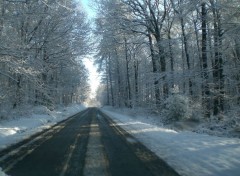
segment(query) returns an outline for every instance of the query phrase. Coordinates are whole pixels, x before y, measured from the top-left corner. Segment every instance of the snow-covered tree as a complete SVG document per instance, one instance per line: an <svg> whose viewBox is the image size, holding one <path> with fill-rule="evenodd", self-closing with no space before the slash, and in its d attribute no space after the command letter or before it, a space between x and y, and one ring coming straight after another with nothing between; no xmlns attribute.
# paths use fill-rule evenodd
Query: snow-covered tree
<svg viewBox="0 0 240 176"><path fill-rule="evenodd" d="M1 83L0 88L0 108L5 110L18 107L23 105L30 104L52 106L57 104L77 102L83 101L89 89L87 85L87 72L79 58L87 54L89 50L89 36L90 26L85 15L80 8L79 4L72 0L52 1L11 1L1 0L0 3L1 14L0 19L0 79Z"/></svg>
<svg viewBox="0 0 240 176"><path fill-rule="evenodd" d="M210 117L211 114L216 115L239 105L240 99L239 92L239 60L240 52L238 38L239 40L239 2L235 0L230 1L220 0L193 1L191 0L121 0L114 1L104 0L98 0L97 8L98 12L96 19L96 33L99 40L98 45L98 53L96 56L97 63L101 64L105 76L103 81L106 85L106 102L114 106L125 106L129 107L140 106L153 108L161 112L166 99L173 94L177 93L189 98L189 101L201 103L205 117Z"/></svg>

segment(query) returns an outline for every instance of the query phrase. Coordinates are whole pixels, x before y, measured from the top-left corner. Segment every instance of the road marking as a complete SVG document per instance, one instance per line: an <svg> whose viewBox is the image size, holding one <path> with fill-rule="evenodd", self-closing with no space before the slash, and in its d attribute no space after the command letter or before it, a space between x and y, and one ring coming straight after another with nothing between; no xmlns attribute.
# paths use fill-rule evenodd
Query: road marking
<svg viewBox="0 0 240 176"><path fill-rule="evenodd" d="M14 160L15 161L10 164L10 166L9 164L7 168L3 169L3 172L7 172L12 168L14 168L12 167L28 155L33 152L35 148L33 149L31 149L27 151L24 155Z"/></svg>
<svg viewBox="0 0 240 176"><path fill-rule="evenodd" d="M57 126L53 128L54 129L49 130L46 132L37 137L23 145L11 151L5 155L1 157L0 158L0 162L2 162L8 158L18 153L22 150L24 150L24 148L26 148L31 145L40 140L43 140L40 143L40 144L44 142L45 141L49 140L52 136L53 134L50 133L54 133L54 134L59 132L63 127L64 129L64 126ZM11 165L6 168L9 168L4 170L5 172L11 168L18 162L15 161L19 161L21 160L26 156L31 153L28 152L27 153L22 156L21 156L13 162L15 164L9 164ZM35 150L39 145L36 146L31 149ZM19 159L20 158L22 159Z"/></svg>
<svg viewBox="0 0 240 176"><path fill-rule="evenodd" d="M53 137L52 136L52 135L50 136L43 136L42 138L44 137L45 139L39 144L26 151L25 152L24 154L18 157L5 168L2 170L5 172L7 172L13 168L18 162L22 160L28 155L32 153L39 145L48 140ZM3 157L2 156L1 161L3 161L9 157L14 155L15 154L16 154L22 150L22 149L26 148L33 143L37 141L37 139L35 138L36 140L33 140L26 144L12 151Z"/></svg>
<svg viewBox="0 0 240 176"><path fill-rule="evenodd" d="M16 158L8 165L4 168L3 169L4 172L7 172L13 168L18 162L22 160L28 155L33 152L36 148L44 142L52 138L54 134L58 133L61 130L66 126L66 124L69 120L69 119L59 125L55 126L51 129L50 129L42 134L33 139L25 144L24 144L17 148L11 151L5 155L1 157L0 158L0 162L5 162L3 161L7 159L12 156L13 156L23 150L23 151L29 146L31 146L32 145L32 147L30 150L25 151L23 155L19 156ZM41 142L37 145L33 145L32 144L39 141Z"/></svg>
<svg viewBox="0 0 240 176"><path fill-rule="evenodd" d="M133 143L137 143L136 139L135 139L131 137L126 137L126 140L130 143L135 144Z"/></svg>
<svg viewBox="0 0 240 176"><path fill-rule="evenodd" d="M81 135L79 134L78 134L73 144L73 145L70 146L70 152L69 153L66 161L62 171L60 175L60 176L64 176L66 172L69 165L70 160L72 157L72 155L75 149L79 139Z"/></svg>
<svg viewBox="0 0 240 176"><path fill-rule="evenodd" d="M12 156L18 153L25 148L26 148L31 145L40 140L43 140L40 143L40 144L46 141L52 137L52 135L56 134L57 133L65 127L67 123L73 119L80 114L78 113L63 121L65 122L60 122L60 124L53 127L49 129L45 132L44 132L30 141L9 152L1 157L0 158L0 163ZM11 169L15 164L21 160L30 153L28 151L27 153L21 156L20 156L13 162L8 166L7 167L4 171ZM90 110L88 110L82 114L81 113L81 117L85 116L88 112ZM35 146L37 147L33 147L33 151L34 150L40 145Z"/></svg>
<svg viewBox="0 0 240 176"><path fill-rule="evenodd" d="M108 163L105 156L104 155L104 151L103 146L101 142L101 135L100 131L99 126L96 121L97 120L93 120L92 124L90 126L89 141L87 147L87 151L85 161L85 163L83 175L86 176L106 176L108 175L107 171L108 165Z"/></svg>

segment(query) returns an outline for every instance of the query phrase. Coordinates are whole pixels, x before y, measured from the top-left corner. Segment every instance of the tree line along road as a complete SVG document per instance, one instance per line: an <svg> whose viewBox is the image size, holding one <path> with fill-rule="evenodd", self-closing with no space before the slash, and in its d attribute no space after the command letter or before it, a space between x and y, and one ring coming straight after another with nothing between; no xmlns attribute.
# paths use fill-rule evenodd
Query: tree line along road
<svg viewBox="0 0 240 176"><path fill-rule="evenodd" d="M57 124L50 129L33 136L29 139L7 149L0 153L0 166L9 176L96 176L178 176L178 173L171 168L162 160L144 146L132 136L116 124L105 114L96 108L89 108Z"/></svg>

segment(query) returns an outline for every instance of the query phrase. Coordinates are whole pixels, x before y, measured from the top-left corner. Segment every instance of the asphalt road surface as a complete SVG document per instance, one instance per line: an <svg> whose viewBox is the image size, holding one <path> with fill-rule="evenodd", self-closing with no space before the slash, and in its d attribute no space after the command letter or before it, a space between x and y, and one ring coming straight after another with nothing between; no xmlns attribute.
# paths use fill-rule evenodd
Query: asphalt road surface
<svg viewBox="0 0 240 176"><path fill-rule="evenodd" d="M0 153L0 166L9 176L178 176L178 174L163 161L150 151L132 136L116 124L105 114L96 108L89 108L86 110L81 112L54 126L50 129L35 135L28 139L5 150Z"/></svg>

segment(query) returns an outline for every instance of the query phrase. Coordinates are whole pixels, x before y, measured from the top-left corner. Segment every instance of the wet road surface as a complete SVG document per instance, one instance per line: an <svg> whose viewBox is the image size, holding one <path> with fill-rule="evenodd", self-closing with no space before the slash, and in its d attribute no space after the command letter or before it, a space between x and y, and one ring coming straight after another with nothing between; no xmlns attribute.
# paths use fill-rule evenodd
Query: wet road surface
<svg viewBox="0 0 240 176"><path fill-rule="evenodd" d="M24 141L1 152L0 153L0 166L9 176L177 176L178 174L163 161L150 151L133 137L117 125L105 114L96 108L88 108L88 109L77 114L45 131L33 136L32 138Z"/></svg>

